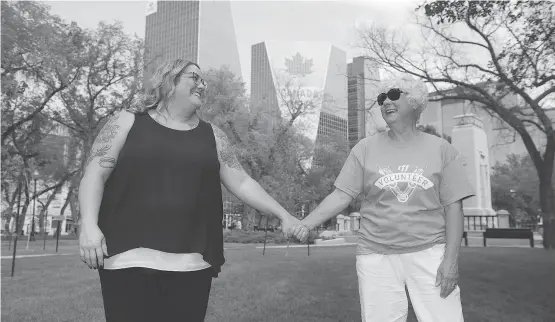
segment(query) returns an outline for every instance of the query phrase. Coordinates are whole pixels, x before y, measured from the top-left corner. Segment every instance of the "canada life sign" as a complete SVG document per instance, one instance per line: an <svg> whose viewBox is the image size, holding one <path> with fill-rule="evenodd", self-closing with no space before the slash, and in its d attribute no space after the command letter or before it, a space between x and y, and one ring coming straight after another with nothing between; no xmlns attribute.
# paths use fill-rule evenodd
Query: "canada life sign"
<svg viewBox="0 0 555 322"><path fill-rule="evenodd" d="M292 85L294 86L283 87L281 88L282 96L287 99L299 100L304 101L317 100L321 98L321 89L313 86Z"/></svg>
<svg viewBox="0 0 555 322"><path fill-rule="evenodd" d="M281 86L280 90L284 99L305 101L319 99L322 91L322 89L315 86L307 86L302 83L307 80L307 76L313 73L313 60L305 58L298 52L290 58L285 58L285 72L287 80L283 83L289 84L286 86Z"/></svg>

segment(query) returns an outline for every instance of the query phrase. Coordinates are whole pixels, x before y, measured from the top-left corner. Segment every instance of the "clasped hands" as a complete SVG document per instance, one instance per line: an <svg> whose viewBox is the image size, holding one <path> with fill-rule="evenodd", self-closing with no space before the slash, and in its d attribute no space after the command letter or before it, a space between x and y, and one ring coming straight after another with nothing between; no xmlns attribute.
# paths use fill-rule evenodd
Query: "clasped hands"
<svg viewBox="0 0 555 322"><path fill-rule="evenodd" d="M283 220L282 225L282 230L284 235L288 238L294 237L301 242L305 242L308 239L310 227L307 224L292 216L291 216L285 220Z"/></svg>

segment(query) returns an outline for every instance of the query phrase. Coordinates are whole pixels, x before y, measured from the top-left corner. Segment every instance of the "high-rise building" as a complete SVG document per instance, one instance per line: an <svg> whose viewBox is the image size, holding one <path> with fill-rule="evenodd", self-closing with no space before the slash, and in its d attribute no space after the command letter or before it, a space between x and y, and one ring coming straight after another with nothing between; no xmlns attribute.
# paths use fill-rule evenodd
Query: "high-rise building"
<svg viewBox="0 0 555 322"><path fill-rule="evenodd" d="M146 12L145 48L146 46L145 63L148 64L145 75L147 79L161 62L180 58L189 60L199 64L204 69L214 68L218 69L225 65L237 76L241 77L241 70L230 1L148 1Z"/></svg>
<svg viewBox="0 0 555 322"><path fill-rule="evenodd" d="M271 130L276 123L288 119L292 114L287 104L296 104L303 102L308 105L310 110L303 115L304 134L315 142L316 151L325 137L331 135L343 137L347 145L347 76L346 52L330 44L319 42L271 42L259 43L252 46L251 83L252 111L258 113L262 112L271 117L267 119L265 123ZM318 165L317 152L313 165Z"/></svg>
<svg viewBox="0 0 555 322"><path fill-rule="evenodd" d="M275 85L269 58L266 48L266 44L264 42L253 45L251 48L251 109L269 116L259 121L266 123L262 125L269 129L273 129L278 121L281 119L281 115L278 103L278 98Z"/></svg>
<svg viewBox="0 0 555 322"><path fill-rule="evenodd" d="M355 146L360 140L368 136L375 134L385 123L377 106L376 101L378 84L380 80L379 69L372 65L371 61L364 57L354 57L353 62L348 64L347 68L348 72L348 136L350 149Z"/></svg>

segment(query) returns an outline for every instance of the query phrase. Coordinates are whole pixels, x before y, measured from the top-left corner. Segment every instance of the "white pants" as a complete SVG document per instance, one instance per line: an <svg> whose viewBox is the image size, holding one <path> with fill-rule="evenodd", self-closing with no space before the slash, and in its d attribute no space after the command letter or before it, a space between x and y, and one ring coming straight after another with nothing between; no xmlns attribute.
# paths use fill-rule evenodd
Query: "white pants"
<svg viewBox="0 0 555 322"><path fill-rule="evenodd" d="M403 322L407 320L408 310L408 302L405 287L407 287L411 302L419 322L464 322L460 297L460 290L458 286L445 300L440 297L440 287L435 286L437 270L441 262L445 248L445 244L438 244L428 249L412 253L389 255L373 254L357 256L356 266L359 283L359 291L361 306L362 322Z"/></svg>

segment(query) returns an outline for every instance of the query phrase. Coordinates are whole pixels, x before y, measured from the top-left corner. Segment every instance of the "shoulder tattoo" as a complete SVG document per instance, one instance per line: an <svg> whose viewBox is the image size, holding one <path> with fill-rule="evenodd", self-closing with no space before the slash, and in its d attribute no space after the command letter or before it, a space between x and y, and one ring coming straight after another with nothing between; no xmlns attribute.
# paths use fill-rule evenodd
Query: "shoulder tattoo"
<svg viewBox="0 0 555 322"><path fill-rule="evenodd" d="M99 165L104 168L114 168L116 163L116 158L106 157L105 156L111 148L111 143L117 134L120 127L116 122L119 117L119 113L109 118L109 119L103 127L94 141L93 146L87 159L85 163L86 167L94 158L101 157L99 161Z"/></svg>
<svg viewBox="0 0 555 322"><path fill-rule="evenodd" d="M226 135L222 130L215 126L214 127L214 133L216 138L220 143L220 148L218 152L221 162L227 166L233 169L238 170L243 170L242 166L237 159L233 148L230 143Z"/></svg>

